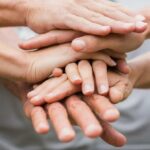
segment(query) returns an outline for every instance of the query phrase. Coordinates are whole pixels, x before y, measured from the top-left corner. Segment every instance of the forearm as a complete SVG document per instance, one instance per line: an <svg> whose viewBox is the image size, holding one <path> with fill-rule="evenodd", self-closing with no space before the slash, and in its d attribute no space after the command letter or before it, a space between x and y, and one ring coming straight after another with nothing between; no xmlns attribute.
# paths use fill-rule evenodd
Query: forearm
<svg viewBox="0 0 150 150"><path fill-rule="evenodd" d="M24 78L23 73L23 71L25 63L25 59L24 54L21 50L17 48L17 37L13 32L5 30L6 29L1 29L0 36L0 63L1 67L0 68L0 78L8 79L12 79L21 80ZM8 33L12 35L10 36L8 36Z"/></svg>
<svg viewBox="0 0 150 150"><path fill-rule="evenodd" d="M25 24L25 8L24 6L25 0L0 0L0 24L1 28L3 26L24 26Z"/></svg>
<svg viewBox="0 0 150 150"><path fill-rule="evenodd" d="M132 80L134 83L134 88L150 88L150 52L148 53L146 53L130 61L129 64L131 68L132 72Z"/></svg>
<svg viewBox="0 0 150 150"><path fill-rule="evenodd" d="M148 27L146 32L147 32L146 36L147 34L146 38L149 39L150 37L150 6L146 6L148 7L144 7L140 12L146 19L145 21L148 23Z"/></svg>

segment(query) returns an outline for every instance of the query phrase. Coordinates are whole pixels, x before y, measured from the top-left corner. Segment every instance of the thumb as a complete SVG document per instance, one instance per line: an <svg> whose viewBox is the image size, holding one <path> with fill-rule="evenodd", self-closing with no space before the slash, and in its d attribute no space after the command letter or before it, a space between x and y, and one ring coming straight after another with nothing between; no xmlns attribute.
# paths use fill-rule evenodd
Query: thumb
<svg viewBox="0 0 150 150"><path fill-rule="evenodd" d="M117 85L114 85L114 86L110 88L109 94L110 100L114 103L118 103L122 101L128 97L132 90L130 82L126 80L127 81L120 81L115 84Z"/></svg>
<svg viewBox="0 0 150 150"><path fill-rule="evenodd" d="M73 39L78 37L81 36L81 33L75 31L69 30L54 30L52 31L51 31L47 33L41 34L26 41L20 43L19 46L21 49L28 50L38 49L49 46L53 45L58 44L69 42L73 40Z"/></svg>

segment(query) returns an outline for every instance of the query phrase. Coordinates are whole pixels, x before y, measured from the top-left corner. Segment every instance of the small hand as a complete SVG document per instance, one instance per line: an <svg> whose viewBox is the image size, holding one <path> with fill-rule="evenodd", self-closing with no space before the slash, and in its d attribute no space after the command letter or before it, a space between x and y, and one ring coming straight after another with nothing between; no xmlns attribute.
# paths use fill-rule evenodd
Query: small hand
<svg viewBox="0 0 150 150"><path fill-rule="evenodd" d="M92 92L97 92L102 95L106 95L109 94L109 99L114 103L118 102L124 99L129 95L132 90L134 84L133 79L130 74L132 74L130 67L128 68L129 74L123 74L115 71L111 71L109 69L107 74L107 68L105 64L101 61L94 61L93 64L93 71L90 65L87 61L81 61L78 66L76 64L72 64L68 65L67 70L66 68L67 76L65 74L60 77L56 78L51 78L48 80L44 82L32 91L28 93L28 97L33 104L36 105L40 105L46 102L50 103L55 102L73 94L81 91L86 95L90 95L94 93ZM124 68L124 70L126 70L126 66L123 61L120 61L119 66L120 68ZM94 72L96 86L95 85L94 82L93 73L91 72ZM90 84L91 89L88 85L88 89L87 91L86 85ZM45 89L44 91L41 89ZM68 75L68 80L67 78Z"/></svg>

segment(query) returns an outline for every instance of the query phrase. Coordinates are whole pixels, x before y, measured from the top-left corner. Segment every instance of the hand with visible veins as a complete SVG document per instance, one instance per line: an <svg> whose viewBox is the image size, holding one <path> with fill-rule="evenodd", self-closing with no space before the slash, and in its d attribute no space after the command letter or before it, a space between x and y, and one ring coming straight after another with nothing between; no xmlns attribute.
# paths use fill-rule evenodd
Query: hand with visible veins
<svg viewBox="0 0 150 150"><path fill-rule="evenodd" d="M126 142L126 138L120 133L116 130L111 127L108 122L103 120L105 120L112 121L117 120L119 116L119 112L118 111L107 99L95 94L93 97L84 97L82 98L79 96L74 95L64 100L64 102L58 102L50 104L46 104L45 106L35 106L30 103L26 96L28 91L30 90L31 86L25 83L14 82L7 80L3 80L3 84L14 94L23 102L24 108L25 113L28 118L31 119L33 126L35 130L38 134L44 134L49 132L50 128L48 122L48 118L49 118L54 127L55 130L57 134L59 140L63 142L67 142L72 141L75 137L75 132L72 127L72 123L77 125L81 128L85 135L86 136L92 138L100 137L101 138L109 144L119 147L124 145ZM96 114L97 115L99 119L93 114L92 110L95 110ZM112 113L113 109L117 113ZM89 106L86 103L88 102Z"/></svg>

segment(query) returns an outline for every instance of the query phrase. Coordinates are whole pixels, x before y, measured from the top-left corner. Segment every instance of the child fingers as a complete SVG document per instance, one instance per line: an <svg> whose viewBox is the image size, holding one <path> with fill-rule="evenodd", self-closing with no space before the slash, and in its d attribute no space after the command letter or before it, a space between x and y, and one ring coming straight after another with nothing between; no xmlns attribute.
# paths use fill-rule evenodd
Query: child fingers
<svg viewBox="0 0 150 150"><path fill-rule="evenodd" d="M99 94L104 95L108 93L109 87L107 72L107 65L102 61L94 61L92 67L93 65L93 69L95 77L96 82L97 90Z"/></svg>
<svg viewBox="0 0 150 150"><path fill-rule="evenodd" d="M66 81L67 77L64 73L61 77L53 78L49 79L42 84L37 87L36 89L28 93L28 98L29 98L31 103L35 105L40 105L44 103L45 102L44 99L45 95L46 95L56 88L57 87L62 83Z"/></svg>
<svg viewBox="0 0 150 150"><path fill-rule="evenodd" d="M45 94L44 100L45 98L45 102L50 103L58 101L64 99L66 97L81 91L81 89L80 85L75 85L73 84L68 80L66 81L60 85L55 89L46 95Z"/></svg>
<svg viewBox="0 0 150 150"><path fill-rule="evenodd" d="M63 74L63 70L60 68L56 68L52 71L52 75L50 76L55 77L59 77Z"/></svg>
<svg viewBox="0 0 150 150"><path fill-rule="evenodd" d="M70 63L72 64L68 64L65 69L68 79L74 84L78 84L77 85L82 83L82 78L81 80L80 74L78 70L78 67L76 63Z"/></svg>
<svg viewBox="0 0 150 150"><path fill-rule="evenodd" d="M95 89L94 84L93 71L91 65L88 61L84 60L83 60L79 62L78 67L82 80L82 91L84 95L89 95L93 94Z"/></svg>

